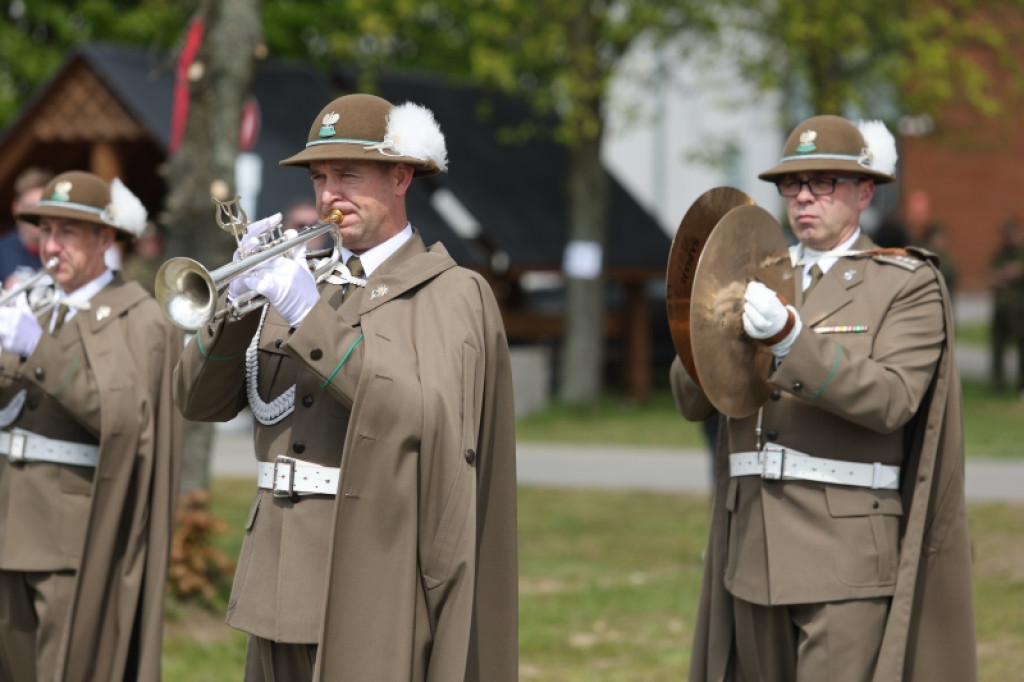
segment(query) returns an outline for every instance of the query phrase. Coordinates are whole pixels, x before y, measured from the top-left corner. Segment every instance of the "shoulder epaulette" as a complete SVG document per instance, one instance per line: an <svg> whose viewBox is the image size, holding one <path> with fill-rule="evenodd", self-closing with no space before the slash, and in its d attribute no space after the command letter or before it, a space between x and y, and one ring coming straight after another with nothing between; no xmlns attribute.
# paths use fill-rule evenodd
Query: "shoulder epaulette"
<svg viewBox="0 0 1024 682"><path fill-rule="evenodd" d="M864 252L864 255L869 256L877 262L893 265L897 266L909 271L914 271L925 263L929 253L915 247L909 247L907 248L892 248L878 249Z"/></svg>

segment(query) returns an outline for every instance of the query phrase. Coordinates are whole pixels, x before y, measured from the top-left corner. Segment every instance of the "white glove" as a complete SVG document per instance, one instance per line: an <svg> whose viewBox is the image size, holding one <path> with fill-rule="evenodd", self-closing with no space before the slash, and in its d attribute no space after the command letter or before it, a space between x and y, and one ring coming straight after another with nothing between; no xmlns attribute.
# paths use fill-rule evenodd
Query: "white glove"
<svg viewBox="0 0 1024 682"><path fill-rule="evenodd" d="M233 262L237 261L244 255L252 251L259 243L259 236L263 233L280 225L282 221L282 213L277 213L247 225L246 234L239 240L239 246L233 254ZM240 296L250 290L245 282L246 277L239 276L230 282L228 288L228 301L233 302Z"/></svg>
<svg viewBox="0 0 1024 682"><path fill-rule="evenodd" d="M747 335L768 345L777 359L782 360L788 353L802 328L801 318L793 306L784 305L776 292L760 282L752 281L747 286L744 298L744 310L742 316L744 329Z"/></svg>
<svg viewBox="0 0 1024 682"><path fill-rule="evenodd" d="M23 293L16 297L14 304L0 307L0 347L10 352L26 357L32 354L42 335L43 331L36 318L29 306L26 295Z"/></svg>
<svg viewBox="0 0 1024 682"><path fill-rule="evenodd" d="M266 297L270 304L291 327L297 327L320 297L315 280L306 263L305 254L306 249L304 244L292 250L291 256L278 256L254 268L245 278L247 287Z"/></svg>

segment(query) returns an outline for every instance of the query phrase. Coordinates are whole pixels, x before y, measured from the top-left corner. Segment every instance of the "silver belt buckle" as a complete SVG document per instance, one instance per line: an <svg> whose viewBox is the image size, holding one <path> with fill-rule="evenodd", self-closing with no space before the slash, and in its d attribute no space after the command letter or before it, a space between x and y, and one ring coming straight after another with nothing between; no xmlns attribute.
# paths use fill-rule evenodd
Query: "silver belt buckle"
<svg viewBox="0 0 1024 682"><path fill-rule="evenodd" d="M768 446L761 451L762 467L761 478L771 480L778 480L783 477L785 458L785 448Z"/></svg>
<svg viewBox="0 0 1024 682"><path fill-rule="evenodd" d="M291 498L294 494L295 466L296 459L282 455L275 457L273 476L273 496L280 498ZM286 485L282 488L280 475L282 464L285 468L284 475Z"/></svg>
<svg viewBox="0 0 1024 682"><path fill-rule="evenodd" d="M27 440L26 434L20 429L15 428L10 431L10 450L8 457L11 462L24 462L26 458L25 455Z"/></svg>

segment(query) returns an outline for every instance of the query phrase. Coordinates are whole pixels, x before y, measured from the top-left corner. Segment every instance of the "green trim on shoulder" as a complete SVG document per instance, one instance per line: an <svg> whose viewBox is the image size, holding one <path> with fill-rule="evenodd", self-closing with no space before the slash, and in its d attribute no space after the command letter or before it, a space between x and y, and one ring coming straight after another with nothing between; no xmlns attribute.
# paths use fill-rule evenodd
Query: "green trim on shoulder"
<svg viewBox="0 0 1024 682"><path fill-rule="evenodd" d="M338 371L342 368L349 358L351 354L358 345L364 338L364 334L360 334L350 347L340 362L337 366L321 385L321 387L327 387L331 382Z"/></svg>
<svg viewBox="0 0 1024 682"><path fill-rule="evenodd" d="M829 374L817 392L810 398L809 402L813 402L817 400L835 375L839 365L841 357L842 347L840 343L837 348L837 352L833 366Z"/></svg>
<svg viewBox="0 0 1024 682"><path fill-rule="evenodd" d="M244 355L245 350L233 355L220 357L209 355L203 347L201 340L201 332L194 332L196 338L197 346L202 356L207 359L214 361L224 361L233 360Z"/></svg>
<svg viewBox="0 0 1024 682"><path fill-rule="evenodd" d="M78 358L77 356L73 358L72 364L65 376L52 394L52 397L56 398L66 387L70 381L71 378L76 371L78 366Z"/></svg>

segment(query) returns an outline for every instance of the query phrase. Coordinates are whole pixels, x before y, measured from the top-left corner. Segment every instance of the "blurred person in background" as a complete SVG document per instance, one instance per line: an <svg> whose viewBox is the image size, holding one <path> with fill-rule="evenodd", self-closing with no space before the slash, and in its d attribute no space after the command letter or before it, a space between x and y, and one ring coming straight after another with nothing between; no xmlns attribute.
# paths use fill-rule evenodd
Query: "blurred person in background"
<svg viewBox="0 0 1024 682"><path fill-rule="evenodd" d="M21 277L30 276L41 267L38 242L38 227L31 222L17 217L20 212L33 206L40 198L44 188L54 175L50 172L36 167L29 167L18 175L14 184L14 198L10 207L15 221L15 227L0 237L0 281L5 289L14 285Z"/></svg>
<svg viewBox="0 0 1024 682"><path fill-rule="evenodd" d="M145 229L138 238L126 244L125 253L122 272L126 280L137 281L152 295L154 292L155 276L163 262L163 256L165 239L162 230L154 222L147 222Z"/></svg>
<svg viewBox="0 0 1024 682"><path fill-rule="evenodd" d="M1002 392L1009 386L1006 374L1006 346L1014 348L1017 354L1017 371L1014 383L1015 390L1024 398L1024 240L1019 223L1015 218L1008 218L1000 228L1000 243L990 259L987 274L992 297L992 314L990 326L990 385L995 392Z"/></svg>

